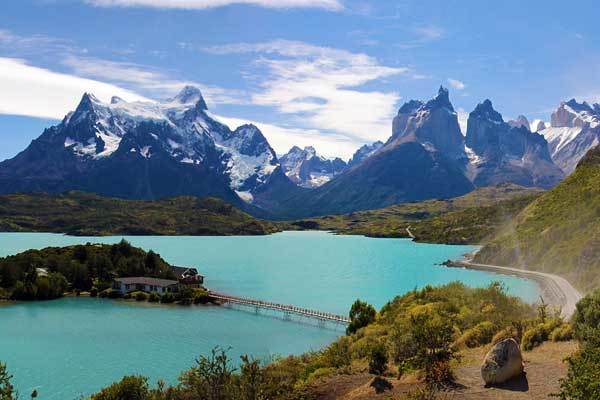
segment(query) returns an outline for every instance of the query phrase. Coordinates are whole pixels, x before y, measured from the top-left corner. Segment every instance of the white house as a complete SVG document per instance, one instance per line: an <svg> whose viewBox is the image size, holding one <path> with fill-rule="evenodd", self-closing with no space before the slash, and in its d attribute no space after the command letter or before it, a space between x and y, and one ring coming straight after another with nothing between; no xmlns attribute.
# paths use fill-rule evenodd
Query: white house
<svg viewBox="0 0 600 400"><path fill-rule="evenodd" d="M177 281L164 279L145 277L126 277L124 278L116 278L113 283L113 289L119 290L123 294L135 291L142 291L150 293L152 292L160 294L178 292L181 284Z"/></svg>

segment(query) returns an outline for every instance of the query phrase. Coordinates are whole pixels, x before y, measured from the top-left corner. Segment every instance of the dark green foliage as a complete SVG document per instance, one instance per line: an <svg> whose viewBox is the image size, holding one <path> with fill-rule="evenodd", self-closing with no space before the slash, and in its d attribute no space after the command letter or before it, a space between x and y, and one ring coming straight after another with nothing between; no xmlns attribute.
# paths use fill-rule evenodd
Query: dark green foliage
<svg viewBox="0 0 600 400"><path fill-rule="evenodd" d="M580 342L580 351L568 358L569 370L567 377L561 381L561 390L556 396L562 399L577 400L600 399L600 289L598 289L580 300L577 304L575 314L573 318L574 335Z"/></svg>
<svg viewBox="0 0 600 400"><path fill-rule="evenodd" d="M160 301L160 297L157 293L153 292L148 295L148 301L152 303L155 303Z"/></svg>
<svg viewBox="0 0 600 400"><path fill-rule="evenodd" d="M362 328L366 326L375 320L376 315L376 311L373 306L365 302L363 302L357 299L351 308L349 313L350 323L347 328L346 331L347 334L351 334Z"/></svg>
<svg viewBox="0 0 600 400"><path fill-rule="evenodd" d="M569 370L566 378L561 381L561 390L556 396L563 400L583 400L600 399L600 347L585 346L583 349L567 359L569 366Z"/></svg>
<svg viewBox="0 0 600 400"><path fill-rule="evenodd" d="M85 236L115 235L261 235L273 233L279 230L273 223L256 219L219 199L208 198L181 197L150 201L117 199L79 192L69 192L61 195L33 194L16 194L0 196L0 231L53 232Z"/></svg>
<svg viewBox="0 0 600 400"><path fill-rule="evenodd" d="M117 382L99 392L91 396L91 400L150 400L150 390L147 382L147 378L140 376L126 376L119 382Z"/></svg>
<svg viewBox="0 0 600 400"><path fill-rule="evenodd" d="M388 359L386 347L380 344L373 347L369 356L369 373L376 375L383 375L386 371Z"/></svg>
<svg viewBox="0 0 600 400"><path fill-rule="evenodd" d="M450 381L452 377L449 367L450 362L456 358L457 352L453 345L454 339L454 331L452 317L453 316L442 311L427 307L412 313L408 327L408 334L414 341L415 352L413 356L406 359L404 364L411 367L424 370L426 382L431 383L442 383Z"/></svg>
<svg viewBox="0 0 600 400"><path fill-rule="evenodd" d="M109 288L114 277L145 276L169 279L175 278L170 266L158 254L133 247L127 241L123 240L117 244L111 245L90 244L70 246L60 248L52 247L40 250L32 250L0 259L0 286L11 292L14 299L25 300L42 300L60 297L69 289L75 291L92 291L94 287ZM112 290L106 289L98 293L102 297L119 297ZM35 268L43 268L49 271L48 276L38 276Z"/></svg>
<svg viewBox="0 0 600 400"><path fill-rule="evenodd" d="M173 303L175 300L175 296L171 293L166 293L162 295L160 299L160 302L166 304Z"/></svg>
<svg viewBox="0 0 600 400"><path fill-rule="evenodd" d="M136 292L134 297L136 301L140 302L145 301L148 299L148 294L144 293L144 292L139 291L137 292Z"/></svg>
<svg viewBox="0 0 600 400"><path fill-rule="evenodd" d="M8 372L6 365L0 362L0 400L16 400L16 394L12 385L10 381L13 377Z"/></svg>
<svg viewBox="0 0 600 400"><path fill-rule="evenodd" d="M600 347L600 289L597 290L580 300L576 306L576 311L574 315L573 322L575 337L580 341L589 343L594 346Z"/></svg>
<svg viewBox="0 0 600 400"><path fill-rule="evenodd" d="M191 393L196 398L210 400L223 400L232 399L235 393L232 385L234 376L235 369L230 366L226 351L220 348L214 348L209 356L200 356L196 361L196 366L183 374L180 378L183 391Z"/></svg>

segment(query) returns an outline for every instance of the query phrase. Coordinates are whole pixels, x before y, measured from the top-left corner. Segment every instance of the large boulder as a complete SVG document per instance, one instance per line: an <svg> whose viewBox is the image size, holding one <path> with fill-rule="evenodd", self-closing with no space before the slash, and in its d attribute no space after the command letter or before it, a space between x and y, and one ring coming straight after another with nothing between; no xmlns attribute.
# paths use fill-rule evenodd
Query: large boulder
<svg viewBox="0 0 600 400"><path fill-rule="evenodd" d="M514 339L510 338L501 341L494 345L492 349L487 354L481 367L481 374L483 379L487 385L499 384L507 381L522 374L524 368L522 355L518 344Z"/></svg>

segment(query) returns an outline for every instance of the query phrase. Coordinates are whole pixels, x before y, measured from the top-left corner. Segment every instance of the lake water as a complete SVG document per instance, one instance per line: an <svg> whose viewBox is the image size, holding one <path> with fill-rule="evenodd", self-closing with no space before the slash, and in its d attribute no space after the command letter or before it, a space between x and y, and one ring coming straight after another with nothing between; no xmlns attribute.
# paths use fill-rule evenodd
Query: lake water
<svg viewBox="0 0 600 400"><path fill-rule="evenodd" d="M305 322L286 321L274 315L256 314L222 307L188 307L144 305L109 300L68 298L55 301L0 306L0 360L7 362L17 387L25 398L33 388L37 388L43 399L72 399L103 387L126 374L144 374L154 381L161 378L173 383L181 371L191 366L195 357L208 352L215 346L231 347L230 354L234 359L243 354L251 354L258 358L268 358L274 355L296 354L323 347L343 332L342 327L318 327ZM495 280L503 282L510 292L532 302L538 298L539 290L535 283L520 278L483 272L441 267L436 264L474 250L471 246L420 245L404 239L376 239L357 236L338 236L321 232L284 232L275 235L254 237L124 237L134 245L159 252L169 263L197 267L206 277L205 283L209 288L227 293L345 314L355 298L364 299L379 308L395 296L428 284L437 285L458 280L472 286L484 286ZM38 233L0 233L0 257L28 249L91 242L116 243L121 237L90 238Z"/></svg>

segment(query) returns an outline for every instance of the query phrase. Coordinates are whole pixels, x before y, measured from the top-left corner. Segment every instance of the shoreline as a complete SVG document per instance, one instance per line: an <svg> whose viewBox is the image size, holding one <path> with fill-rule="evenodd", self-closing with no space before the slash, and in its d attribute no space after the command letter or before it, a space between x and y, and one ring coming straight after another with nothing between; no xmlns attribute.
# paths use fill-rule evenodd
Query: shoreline
<svg viewBox="0 0 600 400"><path fill-rule="evenodd" d="M540 288L541 296L545 303L551 306L557 307L561 309L561 314L566 320L570 319L575 311L577 302L584 296L564 278L557 275L543 272L521 269L513 267L474 263L471 261L474 253L466 254L463 260L448 260L443 265L452 268L463 268L500 274L516 276L532 280L536 282Z"/></svg>

